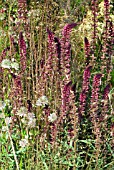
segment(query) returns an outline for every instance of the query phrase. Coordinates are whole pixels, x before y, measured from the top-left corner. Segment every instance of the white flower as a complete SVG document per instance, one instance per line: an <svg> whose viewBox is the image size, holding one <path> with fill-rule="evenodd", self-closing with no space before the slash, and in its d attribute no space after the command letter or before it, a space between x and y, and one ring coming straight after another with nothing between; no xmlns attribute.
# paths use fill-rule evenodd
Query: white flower
<svg viewBox="0 0 114 170"><path fill-rule="evenodd" d="M21 141L19 141L19 145L23 148L27 146L28 144L28 139L21 139Z"/></svg>
<svg viewBox="0 0 114 170"><path fill-rule="evenodd" d="M57 118L57 117L56 113L53 113L48 116L48 120L51 122L54 122Z"/></svg>
<svg viewBox="0 0 114 170"><path fill-rule="evenodd" d="M0 101L0 110L3 110L5 108L6 104L2 101Z"/></svg>
<svg viewBox="0 0 114 170"><path fill-rule="evenodd" d="M6 126L2 126L2 131L5 131L3 132L8 131L8 127Z"/></svg>
<svg viewBox="0 0 114 170"><path fill-rule="evenodd" d="M36 123L36 119L34 118L30 118L32 119L29 119L28 123L28 127L32 127L31 128L35 127Z"/></svg>
<svg viewBox="0 0 114 170"><path fill-rule="evenodd" d="M17 113L17 115L21 116L20 117L24 116L25 118L27 115L27 108L23 106L21 107L20 108Z"/></svg>
<svg viewBox="0 0 114 170"><path fill-rule="evenodd" d="M15 70L19 70L19 64L16 62L12 62L11 65L11 67L15 69Z"/></svg>
<svg viewBox="0 0 114 170"><path fill-rule="evenodd" d="M21 122L25 125L27 125L27 121L25 117L23 117L22 119L21 117Z"/></svg>
<svg viewBox="0 0 114 170"><path fill-rule="evenodd" d="M11 108L12 107L11 102L8 98L7 100L6 98L5 103L8 107L9 108Z"/></svg>
<svg viewBox="0 0 114 170"><path fill-rule="evenodd" d="M1 66L2 68L6 68L10 69L11 67L11 61L8 59L4 59L3 61L2 59Z"/></svg>
<svg viewBox="0 0 114 170"><path fill-rule="evenodd" d="M28 127L32 127L30 128L35 127L36 123L36 121L35 114L30 112L28 114Z"/></svg>
<svg viewBox="0 0 114 170"><path fill-rule="evenodd" d="M30 119L33 118L31 119L35 118L35 114L31 112L29 112L28 115L28 119Z"/></svg>
<svg viewBox="0 0 114 170"><path fill-rule="evenodd" d="M39 106L43 106L48 105L48 100L46 96L42 96L36 101L36 105Z"/></svg>
<svg viewBox="0 0 114 170"><path fill-rule="evenodd" d="M0 118L4 118L4 113L0 113Z"/></svg>
<svg viewBox="0 0 114 170"><path fill-rule="evenodd" d="M5 120L7 125L8 125L12 122L12 118L10 117L6 117Z"/></svg>

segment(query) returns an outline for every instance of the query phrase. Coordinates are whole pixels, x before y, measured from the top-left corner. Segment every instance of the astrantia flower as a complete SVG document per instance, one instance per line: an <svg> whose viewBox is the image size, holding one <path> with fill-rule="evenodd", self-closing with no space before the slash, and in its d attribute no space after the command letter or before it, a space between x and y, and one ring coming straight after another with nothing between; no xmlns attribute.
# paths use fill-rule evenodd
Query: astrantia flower
<svg viewBox="0 0 114 170"><path fill-rule="evenodd" d="M6 104L2 101L0 101L0 110L3 110L5 108Z"/></svg>
<svg viewBox="0 0 114 170"><path fill-rule="evenodd" d="M6 124L8 125L12 122L12 118L10 117L6 117L5 120Z"/></svg>
<svg viewBox="0 0 114 170"><path fill-rule="evenodd" d="M36 119L34 118L30 118L28 122L28 127L32 127L31 128L35 127L36 123Z"/></svg>
<svg viewBox="0 0 114 170"><path fill-rule="evenodd" d="M0 117L1 119L4 118L4 113L0 113Z"/></svg>
<svg viewBox="0 0 114 170"><path fill-rule="evenodd" d="M28 127L32 127L30 128L35 127L36 123L36 121L35 114L30 112L28 114Z"/></svg>
<svg viewBox="0 0 114 170"><path fill-rule="evenodd" d="M8 127L6 126L2 126L2 131L6 132L7 130L8 132Z"/></svg>
<svg viewBox="0 0 114 170"><path fill-rule="evenodd" d="M19 141L19 145L23 148L27 146L28 144L28 139L21 139L21 141Z"/></svg>
<svg viewBox="0 0 114 170"><path fill-rule="evenodd" d="M11 67L15 69L15 70L19 70L19 64L16 62L12 62L11 65Z"/></svg>
<svg viewBox="0 0 114 170"><path fill-rule="evenodd" d="M28 119L30 119L33 118L31 119L35 118L35 114L31 112L29 112L28 115Z"/></svg>
<svg viewBox="0 0 114 170"><path fill-rule="evenodd" d="M54 122L57 118L57 117L56 113L53 113L48 116L48 120L51 122Z"/></svg>
<svg viewBox="0 0 114 170"><path fill-rule="evenodd" d="M17 116L18 114L21 118L23 116L24 118L27 114L27 108L23 106L21 107L20 108L17 113Z"/></svg>
<svg viewBox="0 0 114 170"><path fill-rule="evenodd" d="M41 96L36 102L36 106L43 106L48 105L48 100L46 96Z"/></svg>
<svg viewBox="0 0 114 170"><path fill-rule="evenodd" d="M21 120L21 122L25 125L27 125L28 121L27 121L26 117L22 117Z"/></svg>
<svg viewBox="0 0 114 170"><path fill-rule="evenodd" d="M1 66L2 68L6 68L10 69L11 67L11 61L8 59L4 59L3 61L2 59Z"/></svg>

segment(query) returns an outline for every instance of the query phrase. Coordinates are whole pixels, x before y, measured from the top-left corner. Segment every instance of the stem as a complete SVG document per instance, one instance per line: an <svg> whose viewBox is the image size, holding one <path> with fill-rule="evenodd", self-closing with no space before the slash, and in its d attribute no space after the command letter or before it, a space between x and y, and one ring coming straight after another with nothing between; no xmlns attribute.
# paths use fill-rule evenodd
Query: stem
<svg viewBox="0 0 114 170"><path fill-rule="evenodd" d="M17 170L19 170L19 165L15 151L15 148L14 147L12 138L10 132L8 125L6 121L4 112L3 111L5 121L7 128L8 134L10 139L11 145L13 152L14 158L17 168Z"/></svg>

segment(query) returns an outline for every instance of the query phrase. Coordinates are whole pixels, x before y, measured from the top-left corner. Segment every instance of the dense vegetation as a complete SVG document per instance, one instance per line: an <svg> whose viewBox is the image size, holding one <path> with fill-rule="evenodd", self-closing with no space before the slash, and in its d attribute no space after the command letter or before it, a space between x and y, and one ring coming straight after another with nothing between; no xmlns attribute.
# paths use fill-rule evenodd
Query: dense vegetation
<svg viewBox="0 0 114 170"><path fill-rule="evenodd" d="M0 18L1 22L0 29L0 117L0 170L7 170L59 170L114 170L114 155L113 151L114 137L114 45L114 12L113 2L108 0L67 0L63 1L59 0L6 0L2 0L0 6Z"/></svg>

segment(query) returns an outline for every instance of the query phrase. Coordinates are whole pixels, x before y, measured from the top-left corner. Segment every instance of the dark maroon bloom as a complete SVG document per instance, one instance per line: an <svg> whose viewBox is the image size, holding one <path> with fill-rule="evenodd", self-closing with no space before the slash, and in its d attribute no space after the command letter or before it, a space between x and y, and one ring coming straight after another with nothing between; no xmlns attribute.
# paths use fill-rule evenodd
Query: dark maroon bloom
<svg viewBox="0 0 114 170"><path fill-rule="evenodd" d="M107 6L109 6L109 0L104 0L104 4L105 8Z"/></svg>
<svg viewBox="0 0 114 170"><path fill-rule="evenodd" d="M49 81L50 81L51 86L53 83L53 74L51 74L53 71L53 60L54 60L53 58L55 54L55 48L54 44L55 46L54 39L54 34L47 28L46 30L48 34L48 56L47 61L43 61L42 59L43 63L41 66L43 67L41 75L42 78L43 76L43 81L40 86L41 86L41 90L44 91L46 82Z"/></svg>
<svg viewBox="0 0 114 170"><path fill-rule="evenodd" d="M87 66L89 67L86 67L85 71L84 69L83 80L82 89L86 91L87 92L88 91L89 81L90 76L91 72L90 72L92 68L92 66Z"/></svg>
<svg viewBox="0 0 114 170"><path fill-rule="evenodd" d="M79 99L82 105L85 101L86 97L86 92L87 91L83 90L80 95L80 98Z"/></svg>
<svg viewBox="0 0 114 170"><path fill-rule="evenodd" d="M72 83L71 90L72 91L75 93L76 87L76 83L74 83L73 85Z"/></svg>
<svg viewBox="0 0 114 170"><path fill-rule="evenodd" d="M27 104L28 112L31 112L32 108L32 104L30 100L27 100L27 102L28 106Z"/></svg>
<svg viewBox="0 0 114 170"><path fill-rule="evenodd" d="M53 41L54 35L48 28L46 30L48 34L49 40L52 41Z"/></svg>
<svg viewBox="0 0 114 170"><path fill-rule="evenodd" d="M16 78L14 80L15 85L16 89L16 92L21 95L22 93L22 87L21 80L20 76L16 76Z"/></svg>
<svg viewBox="0 0 114 170"><path fill-rule="evenodd" d="M54 35L47 27L48 39L48 51L49 55L48 60L46 64L46 65L49 71L50 70L51 71L52 70L53 56L55 53L54 40Z"/></svg>
<svg viewBox="0 0 114 170"><path fill-rule="evenodd" d="M93 66L89 66L85 68L87 69L84 70L83 78L82 91L83 92L81 92L79 100L80 100L80 104L79 109L80 115L82 115L84 113L86 104L86 100L89 87L89 83L90 73L91 75L90 71L92 67Z"/></svg>
<svg viewBox="0 0 114 170"><path fill-rule="evenodd" d="M109 98L108 93L109 95L111 85L109 83L104 89L102 99L101 105L102 107L102 111L100 116L101 116L103 122L103 119L105 124L106 122L106 120L108 116L107 117L107 113L109 113L110 107L109 102ZM105 119L105 117L106 117L106 118Z"/></svg>
<svg viewBox="0 0 114 170"><path fill-rule="evenodd" d="M48 44L49 58L51 59L54 51L54 47L53 49L54 45L54 35L47 27L48 39Z"/></svg>
<svg viewBox="0 0 114 170"><path fill-rule="evenodd" d="M88 40L85 36L84 40L85 46L85 53L86 61L86 65L90 64L89 63L90 57L90 45Z"/></svg>
<svg viewBox="0 0 114 170"><path fill-rule="evenodd" d="M86 36L84 39L85 44L85 48L87 48L87 50L90 46L89 42Z"/></svg>
<svg viewBox="0 0 114 170"><path fill-rule="evenodd" d="M98 104L98 100L100 85L100 81L102 74L96 74L93 79L92 89L91 102L92 106L93 104L97 103L95 104ZM94 102L95 102L95 103L94 103Z"/></svg>
<svg viewBox="0 0 114 170"><path fill-rule="evenodd" d="M13 89L16 96L20 95L18 94L22 95L22 89L21 76L20 75L16 75L13 73L10 74L12 75L14 82L14 89Z"/></svg>
<svg viewBox="0 0 114 170"><path fill-rule="evenodd" d="M97 87L100 85L100 79L102 75L103 74L96 74L93 79L93 84L96 88Z"/></svg>
<svg viewBox="0 0 114 170"><path fill-rule="evenodd" d="M88 56L89 53L90 47L90 46L89 42L86 36L84 39L85 46L85 50Z"/></svg>
<svg viewBox="0 0 114 170"><path fill-rule="evenodd" d="M87 94L85 90L83 90L80 95L79 99L80 103L79 108L79 113L80 117L82 117L83 113L84 115L86 103Z"/></svg>
<svg viewBox="0 0 114 170"><path fill-rule="evenodd" d="M107 38L108 34L108 30L109 16L109 1L108 0L104 0L104 9L105 7L104 14L106 22L105 29L105 38Z"/></svg>
<svg viewBox="0 0 114 170"><path fill-rule="evenodd" d="M69 36L69 34L72 29L73 28L77 26L79 24L75 23L73 23L65 25L64 29L63 27L62 35L66 38L70 37Z"/></svg>
<svg viewBox="0 0 114 170"><path fill-rule="evenodd" d="M110 91L110 84L108 84L105 88L103 94L103 99L108 99L108 95Z"/></svg>
<svg viewBox="0 0 114 170"><path fill-rule="evenodd" d="M62 92L62 108L63 112L66 112L66 108L69 102L70 89L71 81L65 85Z"/></svg>
<svg viewBox="0 0 114 170"><path fill-rule="evenodd" d="M21 59L20 57L21 67L21 73L23 73L25 71L26 67L26 44L24 39L23 34L24 33L20 32L19 37L19 41L20 53Z"/></svg>
<svg viewBox="0 0 114 170"><path fill-rule="evenodd" d="M54 37L54 40L56 44L57 58L58 58L57 69L58 69L57 72L58 70L60 75L61 74L61 70L60 72L61 67L60 63L62 62L60 62L61 58L61 44L58 38L56 37Z"/></svg>
<svg viewBox="0 0 114 170"><path fill-rule="evenodd" d="M70 67L71 56L71 52L70 49L71 51L70 37L70 33L72 29L73 28L77 25L76 23L73 23L65 25L64 29L63 27L61 42L61 64L62 72L63 72L65 77L64 80L64 85L70 81L71 79L71 77L70 72L71 74Z"/></svg>
<svg viewBox="0 0 114 170"><path fill-rule="evenodd" d="M95 123L97 115L99 103L99 97L100 83L102 75L103 74L96 74L93 79L92 89L91 102L90 100L91 104L90 106L91 110L91 114L93 125Z"/></svg>

